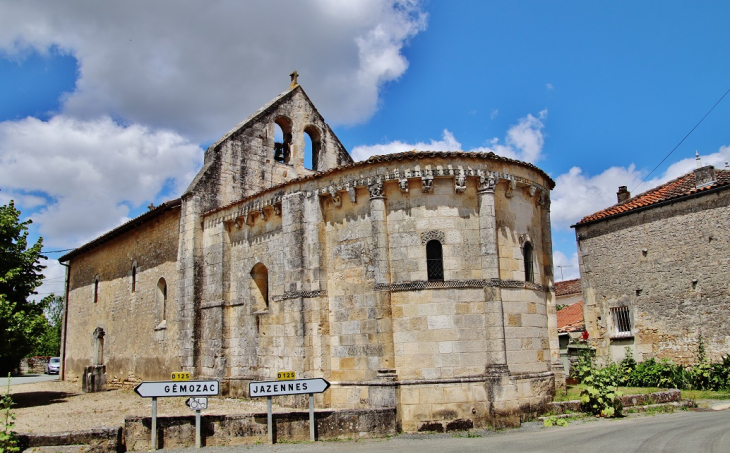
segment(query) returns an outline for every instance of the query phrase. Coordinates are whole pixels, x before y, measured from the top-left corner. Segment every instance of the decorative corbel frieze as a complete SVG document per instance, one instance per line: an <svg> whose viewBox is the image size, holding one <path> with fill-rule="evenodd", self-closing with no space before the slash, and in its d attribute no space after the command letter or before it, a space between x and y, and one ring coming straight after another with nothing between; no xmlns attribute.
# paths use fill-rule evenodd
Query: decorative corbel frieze
<svg viewBox="0 0 730 453"><path fill-rule="evenodd" d="M514 189L516 189L517 185L517 181L513 179L511 179L506 190L505 195L506 198L512 198Z"/></svg>
<svg viewBox="0 0 730 453"><path fill-rule="evenodd" d="M409 187L408 178L404 177L398 180L399 188L401 193L408 193L409 191Z"/></svg>
<svg viewBox="0 0 730 453"><path fill-rule="evenodd" d="M459 171L457 175L455 177L455 192L458 193L463 193L466 189L466 177L463 171Z"/></svg>
<svg viewBox="0 0 730 453"><path fill-rule="evenodd" d="M383 197L383 184L382 180L378 178L368 184L368 190L370 194L370 199L381 198Z"/></svg>
<svg viewBox="0 0 730 453"><path fill-rule="evenodd" d="M493 193L498 182L499 178L491 173L487 175L479 175L479 192L491 192Z"/></svg>
<svg viewBox="0 0 730 453"><path fill-rule="evenodd" d="M342 201L338 193L336 188L332 186L329 186L327 190L327 191L331 196L335 207L339 207L342 205Z"/></svg>

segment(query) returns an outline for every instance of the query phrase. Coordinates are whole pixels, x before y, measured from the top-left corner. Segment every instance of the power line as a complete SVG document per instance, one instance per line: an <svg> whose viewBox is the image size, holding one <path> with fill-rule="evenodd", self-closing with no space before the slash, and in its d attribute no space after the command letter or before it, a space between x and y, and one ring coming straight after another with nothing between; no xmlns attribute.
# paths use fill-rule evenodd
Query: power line
<svg viewBox="0 0 730 453"><path fill-rule="evenodd" d="M61 250L47 251L41 250L41 253L59 253L74 250L73 248L71 249L65 249Z"/></svg>
<svg viewBox="0 0 730 453"><path fill-rule="evenodd" d="M682 139L662 160L648 175L635 187L630 192L634 192L639 186L645 182L647 178L663 164L666 160L689 136L704 120L724 98L730 91L730 87L712 107L702 118Z"/></svg>

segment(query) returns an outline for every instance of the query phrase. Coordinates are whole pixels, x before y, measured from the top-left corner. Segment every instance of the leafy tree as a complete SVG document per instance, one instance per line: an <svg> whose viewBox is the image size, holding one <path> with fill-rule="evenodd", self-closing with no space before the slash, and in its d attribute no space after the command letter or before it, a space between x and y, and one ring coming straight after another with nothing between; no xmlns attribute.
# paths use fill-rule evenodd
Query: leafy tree
<svg viewBox="0 0 730 453"><path fill-rule="evenodd" d="M58 356L60 352L61 331L64 300L63 296L56 296L53 294L45 297L40 303L46 307L45 312L45 316L47 320L47 324L43 332L39 343L36 347L30 354L32 356Z"/></svg>
<svg viewBox="0 0 730 453"><path fill-rule="evenodd" d="M28 226L31 220L20 222L20 213L12 201L7 205L0 205L0 373L5 374L18 366L20 360L35 348L48 323L43 313L46 302L36 303L28 299L40 285L44 276L40 273L45 267L39 262L46 257L41 255L42 237L32 246L28 247Z"/></svg>

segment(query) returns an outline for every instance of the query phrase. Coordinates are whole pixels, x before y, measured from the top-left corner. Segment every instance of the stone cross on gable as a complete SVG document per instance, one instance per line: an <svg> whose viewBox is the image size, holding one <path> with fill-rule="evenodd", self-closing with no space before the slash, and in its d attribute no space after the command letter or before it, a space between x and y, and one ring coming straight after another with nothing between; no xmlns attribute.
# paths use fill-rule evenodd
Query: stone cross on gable
<svg viewBox="0 0 730 453"><path fill-rule="evenodd" d="M298 85L298 83L297 79L299 75L296 70L290 74L291 80L290 87L294 87Z"/></svg>

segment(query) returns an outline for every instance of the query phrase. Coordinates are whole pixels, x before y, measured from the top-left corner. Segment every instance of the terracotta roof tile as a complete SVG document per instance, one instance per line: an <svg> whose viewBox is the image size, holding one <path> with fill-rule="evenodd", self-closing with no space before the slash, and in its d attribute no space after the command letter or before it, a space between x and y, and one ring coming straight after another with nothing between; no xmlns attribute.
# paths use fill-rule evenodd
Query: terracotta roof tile
<svg viewBox="0 0 730 453"><path fill-rule="evenodd" d="M666 183L635 196L623 202L597 212L581 219L576 225L579 225L634 211L643 208L666 201L682 197L701 193L714 188L725 186L730 186L730 170L720 170L716 169L715 172L717 181L713 184L697 189L695 186L695 177L694 172L690 172Z"/></svg>
<svg viewBox="0 0 730 453"><path fill-rule="evenodd" d="M557 323L559 332L567 332L584 330L583 300L576 303L557 311Z"/></svg>
<svg viewBox="0 0 730 453"><path fill-rule="evenodd" d="M582 292L581 283L581 279L574 279L565 281L555 282L555 292L556 296L562 296L574 294L578 294Z"/></svg>

